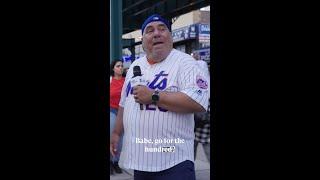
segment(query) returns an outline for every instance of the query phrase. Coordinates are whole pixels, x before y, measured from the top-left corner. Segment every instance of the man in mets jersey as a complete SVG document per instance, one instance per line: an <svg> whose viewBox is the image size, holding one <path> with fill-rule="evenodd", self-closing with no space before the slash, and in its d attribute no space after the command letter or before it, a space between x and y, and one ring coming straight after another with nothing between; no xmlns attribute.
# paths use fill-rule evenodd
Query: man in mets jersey
<svg viewBox="0 0 320 180"><path fill-rule="evenodd" d="M113 155L117 153L117 147L120 135L124 132L122 152L120 156L119 165L124 168L134 170L134 180L195 180L194 157L194 117L193 113L207 111L209 94L208 87L208 80L206 76L190 55L173 49L173 42L171 32L171 27L168 21L163 18L159 15L155 14L146 19L142 26L142 46L147 55L138 59L132 63L128 71L122 91L118 114L116 121L116 126L111 136L110 151Z"/></svg>

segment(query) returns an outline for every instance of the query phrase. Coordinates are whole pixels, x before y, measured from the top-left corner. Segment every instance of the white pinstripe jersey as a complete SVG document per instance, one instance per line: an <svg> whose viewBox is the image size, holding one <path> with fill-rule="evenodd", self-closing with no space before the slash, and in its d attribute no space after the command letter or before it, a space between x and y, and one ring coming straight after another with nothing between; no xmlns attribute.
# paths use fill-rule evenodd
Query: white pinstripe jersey
<svg viewBox="0 0 320 180"><path fill-rule="evenodd" d="M133 67L137 65L140 66L142 75L148 82L148 88L157 89L160 91L183 92L207 109L209 92L207 87L208 83L202 70L196 65L196 61L189 55L173 49L165 60L159 63L150 65L145 57L138 59L132 63L127 73L125 82L122 90L121 99L119 105L124 108L123 120L124 130L124 134L122 150L120 157L119 165L125 168L153 172L165 170L177 164L186 160L194 161L194 124L193 113L177 113L165 110L154 105L144 105L144 109L140 110L139 104L135 102L132 94L132 89L130 84L130 80L133 76ZM171 147L174 152L157 152L160 150L166 149L166 147ZM184 141L178 144L178 138ZM164 143L155 143L161 139ZM145 143L140 142L145 139ZM165 139L170 141L165 143Z"/></svg>

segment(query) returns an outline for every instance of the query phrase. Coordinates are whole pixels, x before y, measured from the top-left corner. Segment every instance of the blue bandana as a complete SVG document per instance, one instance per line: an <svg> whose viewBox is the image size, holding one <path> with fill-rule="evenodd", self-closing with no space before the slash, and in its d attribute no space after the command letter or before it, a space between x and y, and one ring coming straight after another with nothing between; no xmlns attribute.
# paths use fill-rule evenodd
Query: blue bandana
<svg viewBox="0 0 320 180"><path fill-rule="evenodd" d="M163 22L166 25L170 32L171 32L171 27L168 21L160 16L161 15L156 14L152 14L154 15L149 16L144 22L142 25L141 31L142 29L142 36L144 31L144 30L147 24L151 23L149 22L159 21Z"/></svg>

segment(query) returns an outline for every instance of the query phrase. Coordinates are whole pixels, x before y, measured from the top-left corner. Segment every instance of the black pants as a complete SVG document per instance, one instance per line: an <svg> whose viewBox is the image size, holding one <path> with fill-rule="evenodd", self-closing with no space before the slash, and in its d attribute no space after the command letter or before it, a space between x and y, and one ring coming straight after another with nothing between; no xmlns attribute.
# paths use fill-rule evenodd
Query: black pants
<svg viewBox="0 0 320 180"><path fill-rule="evenodd" d="M140 171L134 170L134 180L195 180L195 172L194 163L191 161L187 160L185 161L180 163L168 169L162 171L156 172L150 172Z"/></svg>

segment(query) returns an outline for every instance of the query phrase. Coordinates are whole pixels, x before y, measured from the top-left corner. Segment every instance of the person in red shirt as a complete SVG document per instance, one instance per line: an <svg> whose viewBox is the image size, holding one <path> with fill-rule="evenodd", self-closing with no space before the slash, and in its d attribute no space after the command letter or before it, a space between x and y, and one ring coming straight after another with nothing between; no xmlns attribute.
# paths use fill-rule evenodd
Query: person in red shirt
<svg viewBox="0 0 320 180"><path fill-rule="evenodd" d="M119 102L121 97L121 92L125 79L123 76L123 61L118 59L117 59L112 62L110 68L111 66L110 74L111 72L110 81L110 137L115 125L116 119L117 114L119 106ZM117 173L122 173L122 171L118 164L119 159L121 150L121 144L119 147L119 152L116 157L110 156L110 174L113 174L113 170ZM121 143L122 141L122 137L120 141Z"/></svg>

